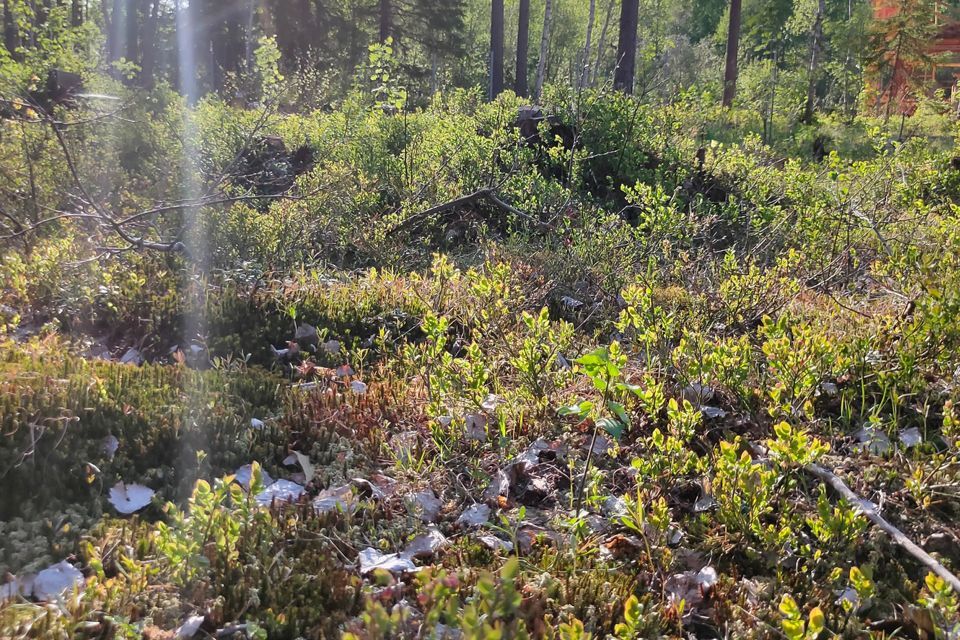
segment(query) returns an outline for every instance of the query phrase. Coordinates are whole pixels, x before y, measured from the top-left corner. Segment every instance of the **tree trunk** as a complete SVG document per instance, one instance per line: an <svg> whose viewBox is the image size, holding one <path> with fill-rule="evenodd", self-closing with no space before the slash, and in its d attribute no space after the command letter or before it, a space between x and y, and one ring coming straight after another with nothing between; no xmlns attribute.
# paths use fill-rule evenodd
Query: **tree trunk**
<svg viewBox="0 0 960 640"><path fill-rule="evenodd" d="M538 64L535 89L535 100L539 101L542 94L545 79L547 60L549 53L550 36L553 4L552 0L546 0L544 18Z"/></svg>
<svg viewBox="0 0 960 640"><path fill-rule="evenodd" d="M211 61L211 53L212 25L208 23L207 17L204 12L206 1L192 0L184 4L183 0L175 0L181 5L182 22L179 26L183 29L183 47L190 50L181 52L181 74L187 82L185 89L191 104L195 103L206 91L203 82L204 74L211 86L215 84L214 76L216 71Z"/></svg>
<svg viewBox="0 0 960 640"><path fill-rule="evenodd" d="M603 59L603 55L606 47L607 34L612 17L615 4L614 0L608 0L607 9L603 27L601 31L597 47L596 61L590 82L591 86L595 84L596 80L599 75Z"/></svg>
<svg viewBox="0 0 960 640"><path fill-rule="evenodd" d="M767 112L764 118L764 130L763 143L769 145L773 143L774 127L773 118L774 114L776 96L779 80L779 66L785 46L781 40L774 50L771 84Z"/></svg>
<svg viewBox="0 0 960 640"><path fill-rule="evenodd" d="M104 37L105 58L109 61L111 53L113 32L112 27L112 22L110 13L108 9L108 0L99 0L99 5L102 23L103 25L102 30Z"/></svg>
<svg viewBox="0 0 960 640"><path fill-rule="evenodd" d="M731 0L730 14L726 52L726 59L722 105L729 108L732 104L736 94L738 75L739 44L741 21L741 0Z"/></svg>
<svg viewBox="0 0 960 640"><path fill-rule="evenodd" d="M579 81L578 90L581 91L585 88L588 82L591 63L592 43L592 36L595 22L596 12L596 0L590 0L585 44L582 63L582 68Z"/></svg>
<svg viewBox="0 0 960 640"><path fill-rule="evenodd" d="M211 77L211 85L213 90L218 91L224 88L228 73L238 74L241 70L243 55L243 30L241 24L241 18L242 8L235 4L231 3L223 10L218 10L219 3L210 2L205 16L209 45Z"/></svg>
<svg viewBox="0 0 960 640"><path fill-rule="evenodd" d="M628 94L633 94L636 62L637 35L639 12L639 0L623 0L621 6L617 59L617 64L614 77L614 88Z"/></svg>
<svg viewBox="0 0 960 640"><path fill-rule="evenodd" d="M254 65L254 22L256 11L255 0L247 0L245 20L244 45L244 67L247 72L252 72Z"/></svg>
<svg viewBox="0 0 960 640"><path fill-rule="evenodd" d="M846 44L846 50L844 63L843 67L844 71L843 76L843 106L842 110L845 117L849 118L852 124L851 112L849 107L853 102L850 87L850 74L852 54L849 39L845 38ZM847 0L847 25L852 21L852 0Z"/></svg>
<svg viewBox="0 0 960 640"><path fill-rule="evenodd" d="M83 0L72 0L71 7L71 27L79 27L83 25Z"/></svg>
<svg viewBox="0 0 960 640"><path fill-rule="evenodd" d="M11 57L15 60L19 61L21 57L18 51L20 44L15 14L11 5L14 0L4 0L3 13L3 33L4 45Z"/></svg>
<svg viewBox="0 0 960 640"><path fill-rule="evenodd" d="M349 29L348 34L348 57L350 68L356 68L360 63L362 55L361 46L362 46L357 29ZM350 20L351 24L358 24L358 8L355 3L351 3L350 8ZM343 81L342 88L345 90L349 88L350 74L343 74Z"/></svg>
<svg viewBox="0 0 960 640"><path fill-rule="evenodd" d="M113 62L117 60L121 57L121 44L124 32L123 29L123 0L113 0L108 24L107 53L107 58L108 62Z"/></svg>
<svg viewBox="0 0 960 640"><path fill-rule="evenodd" d="M184 18L181 7L181 0L173 0L172 14L173 40L172 54L170 58L170 78L172 87L186 98L188 104L192 104L193 97L186 89L183 76L185 40L182 33Z"/></svg>
<svg viewBox="0 0 960 640"><path fill-rule="evenodd" d="M223 25L219 24L212 24L208 26L209 41L201 41L209 47L205 52L209 61L211 91L218 92L223 88L224 76L224 61L226 58L226 40L223 31Z"/></svg>
<svg viewBox="0 0 960 640"><path fill-rule="evenodd" d="M126 0L125 23L125 57L128 62L135 63L140 63L139 36L139 29L145 2L144 0Z"/></svg>
<svg viewBox="0 0 960 640"><path fill-rule="evenodd" d="M528 62L529 38L530 0L520 0L519 5L518 32L516 58L515 92L518 96L526 97L529 91L528 84Z"/></svg>
<svg viewBox="0 0 960 640"><path fill-rule="evenodd" d="M825 11L825 0L819 0L816 14L812 31L810 61L808 71L808 83L806 100L802 119L803 123L811 124L813 119L816 85L819 66L820 51L822 46L823 28L823 23Z"/></svg>
<svg viewBox="0 0 960 640"><path fill-rule="evenodd" d="M392 34L392 11L391 0L380 0L379 5L379 43L385 43Z"/></svg>
<svg viewBox="0 0 960 640"><path fill-rule="evenodd" d="M149 0L144 12L145 18L143 33L141 40L142 56L140 79L141 86L149 89L155 86L155 71L157 56L157 40L160 0Z"/></svg>
<svg viewBox="0 0 960 640"><path fill-rule="evenodd" d="M245 29L243 3L234 3L229 14L226 19L225 31L226 35L226 57L224 65L226 69L239 77L243 70L245 57Z"/></svg>
<svg viewBox="0 0 960 640"><path fill-rule="evenodd" d="M490 58L490 100L494 99L502 93L504 88L504 0L491 0L491 28L490 37L491 41Z"/></svg>

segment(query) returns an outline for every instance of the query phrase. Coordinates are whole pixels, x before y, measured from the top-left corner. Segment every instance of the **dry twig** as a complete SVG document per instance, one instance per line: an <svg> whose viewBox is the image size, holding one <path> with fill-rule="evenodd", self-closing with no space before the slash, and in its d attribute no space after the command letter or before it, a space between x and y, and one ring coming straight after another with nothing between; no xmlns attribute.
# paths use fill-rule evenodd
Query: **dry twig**
<svg viewBox="0 0 960 640"><path fill-rule="evenodd" d="M856 505L867 518L887 534L906 551L931 571L948 583L956 593L960 595L960 579L910 539L901 531L880 515L875 505L869 501L861 498L851 490L841 478L825 468L815 464L805 466L806 471L833 489L851 504Z"/></svg>

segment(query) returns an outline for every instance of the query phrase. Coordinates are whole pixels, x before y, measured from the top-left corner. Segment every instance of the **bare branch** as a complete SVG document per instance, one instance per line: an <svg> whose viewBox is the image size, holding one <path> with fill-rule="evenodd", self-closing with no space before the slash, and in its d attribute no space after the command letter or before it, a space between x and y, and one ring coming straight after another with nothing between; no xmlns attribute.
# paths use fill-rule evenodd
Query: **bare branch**
<svg viewBox="0 0 960 640"><path fill-rule="evenodd" d="M503 201L492 188L482 188L472 193L434 206L412 215L388 231L386 235L390 236L431 216L459 207L477 203L484 200L502 210L515 216L526 220L540 229L546 231L552 230L551 226Z"/></svg>
<svg viewBox="0 0 960 640"><path fill-rule="evenodd" d="M927 568L948 583L956 593L960 595L960 579L911 540L901 531L880 515L875 505L859 497L835 474L821 466L814 464L805 466L806 471L834 489L837 493L851 504L859 508L862 513L879 528L889 535L891 539L895 542Z"/></svg>
<svg viewBox="0 0 960 640"><path fill-rule="evenodd" d="M0 209L0 217L9 220L12 225L7 227L8 234L0 236L0 241L8 241L24 237L46 226L65 220L87 220L95 223L108 233L117 236L122 244L118 246L101 246L96 248L96 255L90 260L98 260L111 255L142 249L166 252L185 251L185 245L177 238L154 240L134 231L136 224L155 233L156 229L151 219L166 213L245 201L296 200L312 197L321 191L320 187L304 194L247 194L229 195L218 192L224 183L233 176L233 171L244 154L250 147L256 135L266 127L273 112L272 105L266 105L254 126L247 132L243 143L233 158L216 178L211 181L205 193L197 198L170 202L164 202L121 218L109 210L86 186L73 153L63 131L68 127L99 122L114 117L129 105L124 105L116 110L85 119L61 122L51 115L40 113L36 118L22 121L50 126L66 164L69 179L77 193L66 195L75 202L76 210L70 211L46 208L52 214L27 225L9 213ZM29 103L0 98L0 103L28 107Z"/></svg>

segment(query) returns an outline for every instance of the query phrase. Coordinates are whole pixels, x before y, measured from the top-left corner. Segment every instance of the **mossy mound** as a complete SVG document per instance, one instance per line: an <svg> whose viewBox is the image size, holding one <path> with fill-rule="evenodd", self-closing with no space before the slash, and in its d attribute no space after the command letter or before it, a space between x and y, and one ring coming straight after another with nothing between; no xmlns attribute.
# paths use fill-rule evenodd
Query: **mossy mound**
<svg viewBox="0 0 960 640"><path fill-rule="evenodd" d="M410 289L397 282L374 274L343 280L326 280L315 274L301 274L288 280L246 290L235 284L211 286L205 290L202 313L204 331L211 355L222 356L250 353L250 362L269 365L274 361L269 345L283 345L294 338L296 324L307 323L317 328L321 339L335 339L348 348L369 347L382 329L392 335L409 334L417 324L413 318L423 315L424 305ZM342 364L334 354L319 353L325 364L334 365Z"/></svg>
<svg viewBox="0 0 960 640"><path fill-rule="evenodd" d="M284 451L279 432L269 427L253 429L251 419L271 416L279 410L285 395L280 378L254 367L239 373L147 365L140 367L102 361L89 361L46 348L30 352L8 346L0 358L0 475L5 489L0 496L0 523L8 529L21 519L37 524L30 528L30 546L44 546L41 558L68 550L68 541L113 507L107 503L108 490L118 482L141 483L158 491L154 505L188 496L197 478L227 473L252 460L274 461ZM13 534L0 541L0 568L17 571L21 554Z"/></svg>

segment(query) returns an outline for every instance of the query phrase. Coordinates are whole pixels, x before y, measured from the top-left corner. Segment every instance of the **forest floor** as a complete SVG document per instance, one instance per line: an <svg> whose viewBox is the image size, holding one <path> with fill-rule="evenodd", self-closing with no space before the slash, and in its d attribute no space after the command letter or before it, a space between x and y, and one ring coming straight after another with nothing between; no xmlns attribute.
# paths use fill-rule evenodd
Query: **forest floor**
<svg viewBox="0 0 960 640"><path fill-rule="evenodd" d="M792 334L761 326L764 353L780 348L791 379L813 375L794 410L824 417L812 429L754 415L728 388L650 371L618 342L587 350L575 318L591 315L569 300L571 323L523 310L541 289L534 272L504 261L462 272L441 260L426 279L365 277L336 284L309 283L311 299L375 299L388 313L365 318L366 335L341 336L304 311L276 354L275 374L209 358L201 348L175 352L164 362L145 364L134 346L86 359L54 337L11 345L3 362L5 433L30 428L33 447L6 469L3 563L17 575L6 584L3 614L9 632L30 637L51 635L178 637L336 635L347 629L360 637L488 637L494 628L508 636L745 637L878 634L882 637L934 637L941 606L953 607L949 583L926 579L926 567L864 516L880 513L949 567L959 559L950 483L932 480L951 469L947 445L919 411L899 418L897 432L869 425L849 434L830 425L842 417L852 381L828 374L832 347L794 328ZM727 368L744 356L736 339L706 355L682 344L672 358L710 359ZM494 381L487 353L500 348L513 374ZM463 327L480 321L486 327L479 341L468 342ZM851 502L826 483L841 479L857 497ZM19 598L52 602L58 606L13 605ZM411 322L401 307L423 313L423 323ZM929 595L906 605L911 588ZM399 350L387 335L405 335ZM624 318L641 311L627 303Z"/></svg>

